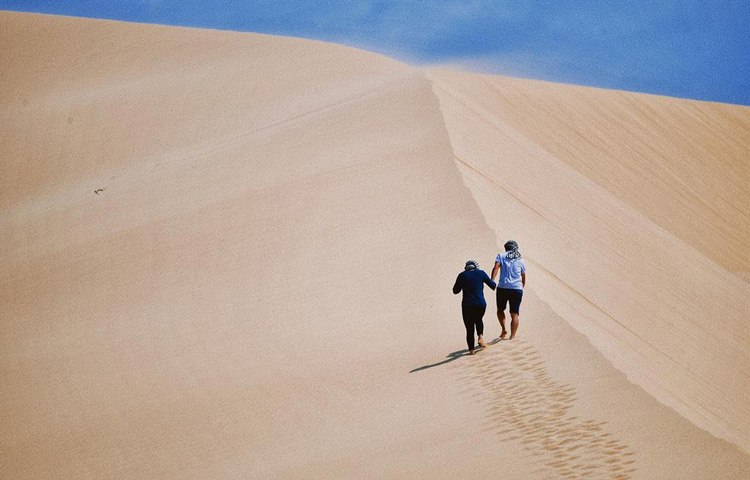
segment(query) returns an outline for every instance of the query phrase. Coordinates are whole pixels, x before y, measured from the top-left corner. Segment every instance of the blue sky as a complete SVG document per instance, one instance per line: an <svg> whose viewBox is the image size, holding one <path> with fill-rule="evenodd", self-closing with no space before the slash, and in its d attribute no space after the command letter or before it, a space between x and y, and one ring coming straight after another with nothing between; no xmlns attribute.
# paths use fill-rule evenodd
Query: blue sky
<svg viewBox="0 0 750 480"><path fill-rule="evenodd" d="M675 0L549 0L545 1L427 0L338 1L322 0L294 1L275 0L0 0L0 9L255 32L304 37L346 44L382 53L413 64L457 64L477 71L690 98L750 105L750 0L679 1Z"/></svg>

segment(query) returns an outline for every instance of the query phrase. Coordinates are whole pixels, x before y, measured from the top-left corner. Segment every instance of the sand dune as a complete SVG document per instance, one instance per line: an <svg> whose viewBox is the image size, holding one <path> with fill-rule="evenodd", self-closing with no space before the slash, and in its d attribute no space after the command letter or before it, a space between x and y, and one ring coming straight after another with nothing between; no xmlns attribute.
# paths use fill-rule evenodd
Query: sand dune
<svg viewBox="0 0 750 480"><path fill-rule="evenodd" d="M745 108L435 70L425 72L371 53L309 40L0 12L0 379L0 478L451 478L475 475L510 478L746 478L750 475L748 395L748 152L750 112ZM495 343L478 356L464 357L459 300L448 292L465 259L474 257L488 270L497 249L508 236L518 238L531 269L519 341ZM633 273L634 260L646 257L651 270ZM488 301L487 334L499 334Z"/></svg>
<svg viewBox="0 0 750 480"><path fill-rule="evenodd" d="M750 248L747 155L750 150L750 111L745 108L575 87L552 89L545 83L437 72L433 74L460 167L488 221L500 238L510 234L524 238L527 250L541 275L540 295L592 340L629 377L703 428L750 450L750 406L743 400L750 391L750 330L746 322L750 313L750 286L725 266L744 274ZM714 136L704 132L726 124L727 128ZM562 105L575 112L563 123ZM612 127L624 118L635 118L620 128ZM524 104L509 105L515 97L525 99ZM712 187L726 178L726 188ZM551 111L539 112L542 101Z"/></svg>

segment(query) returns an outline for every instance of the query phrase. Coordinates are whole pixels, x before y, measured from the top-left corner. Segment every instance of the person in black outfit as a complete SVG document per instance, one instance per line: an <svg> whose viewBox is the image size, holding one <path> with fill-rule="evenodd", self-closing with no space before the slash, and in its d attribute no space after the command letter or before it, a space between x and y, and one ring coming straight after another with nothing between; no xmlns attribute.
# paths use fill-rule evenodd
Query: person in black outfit
<svg viewBox="0 0 750 480"><path fill-rule="evenodd" d="M463 319L466 329L466 339L469 350L469 354L474 354L475 345L474 338L474 329L476 328L479 346L485 349L486 345L483 339L483 318L486 308L486 302L484 297L483 288L484 284L488 285L492 290L495 290L496 285L485 272L479 269L477 262L469 259L466 263L464 271L459 274L453 288L453 293L457 294L463 291L462 308Z"/></svg>

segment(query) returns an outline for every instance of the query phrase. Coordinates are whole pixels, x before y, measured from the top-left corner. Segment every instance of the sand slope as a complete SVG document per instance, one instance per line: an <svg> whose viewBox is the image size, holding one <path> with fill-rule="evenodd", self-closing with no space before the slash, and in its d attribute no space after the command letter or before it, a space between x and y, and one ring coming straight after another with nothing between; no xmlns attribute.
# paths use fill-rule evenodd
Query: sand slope
<svg viewBox="0 0 750 480"><path fill-rule="evenodd" d="M750 108L564 86L558 88L543 82L524 82L506 78L435 72L436 90L441 99L458 162L488 220L499 236L523 237L530 260L538 267L543 285L539 294L590 338L630 378L704 428L749 450L750 406L743 400L750 392L750 331L747 321L750 310L750 286L734 273L745 273L750 243L748 232L750 177ZM573 112L563 118L563 107Z"/></svg>
<svg viewBox="0 0 750 480"><path fill-rule="evenodd" d="M464 237L490 238L479 212L461 182L431 87L421 74L392 61L366 53L309 41L9 14L3 14L3 58L2 169L2 344L3 478L259 478L323 474L344 475L370 467L378 477L384 455L396 457L387 469L410 469L427 442L440 441L447 427L463 412L447 379L414 383L407 371L423 364L424 355L411 348L436 321L429 312L455 306L453 297L433 298L434 284L451 276L463 260ZM439 353L455 347L456 323L441 322L433 336L442 342ZM47 86L33 80L41 68L61 74ZM424 410L425 397L436 403Z"/></svg>
<svg viewBox="0 0 750 480"><path fill-rule="evenodd" d="M747 294L747 181L742 182L743 150L747 144L747 108L717 106L716 134L695 139L708 152L710 139L730 152L686 206L719 233L722 253L710 252L697 231L633 191L654 187L630 170L627 151L607 156L603 168L581 139L570 140L569 129L611 148L608 140L559 116L535 128L523 114L586 105L582 116L621 114L613 125L644 141L642 166L652 165L646 153L665 138L649 126L660 101L694 116L716 113L705 105L632 95L616 105L570 98L569 88L531 82L418 70L373 54L307 40L0 12L0 278L0 478L452 478L475 475L526 478L746 478L750 468L747 446ZM497 247L509 235L521 240L533 280L525 298L522 340L498 343L473 358L459 356L464 344L458 303L448 291L465 260L474 256L488 270ZM625 272L626 257L653 251L663 301L642 294L655 284L634 282ZM725 319L725 329L695 334L692 308L708 305ZM696 176L654 179L664 192L653 201L681 203L668 194ZM648 338L636 313L643 303L654 312ZM499 334L489 300L488 335ZM740 204L726 215L712 211L723 203ZM711 158L688 164L701 176ZM595 91L616 104L623 93ZM689 116L673 121L692 132ZM715 282L698 282L709 271ZM519 174L505 184L508 169Z"/></svg>
<svg viewBox="0 0 750 480"><path fill-rule="evenodd" d="M480 103L485 114L497 123L504 125L674 236L727 270L747 279L750 272L750 251L748 244L750 205L749 173L750 131L748 107L708 102L687 101L673 98L523 80L496 76L457 75L451 87Z"/></svg>

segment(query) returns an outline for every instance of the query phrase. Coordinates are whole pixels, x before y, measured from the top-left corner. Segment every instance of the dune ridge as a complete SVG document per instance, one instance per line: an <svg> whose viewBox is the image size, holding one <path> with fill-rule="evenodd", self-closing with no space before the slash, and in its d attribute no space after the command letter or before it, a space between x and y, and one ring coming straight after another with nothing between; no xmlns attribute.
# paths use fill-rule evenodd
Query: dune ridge
<svg viewBox="0 0 750 480"><path fill-rule="evenodd" d="M747 319L747 182L742 181L748 109L412 67L364 51L301 39L0 12L0 167L0 377L5 387L0 394L0 475L4 478L439 478L493 474L514 478L745 478L750 471L747 449L748 338ZM468 255L489 271L495 252L508 236L519 240L531 270L519 343L496 342L476 357L463 357L458 300L447 292ZM671 168L687 151L702 154L687 173L644 180L637 172ZM698 334L691 312L705 304L724 319L724 328ZM652 255L654 272L634 283L626 268L645 251ZM713 114L719 119L716 135L691 132ZM715 146L729 145L713 170L709 154ZM489 299L487 337L499 334ZM660 149L654 143L673 126L679 133ZM673 214L682 208L697 215L701 226ZM713 229L722 251L713 251L704 236ZM637 189L661 189L651 204ZM713 208L735 202L727 216ZM714 282L698 281L708 271Z"/></svg>
<svg viewBox="0 0 750 480"><path fill-rule="evenodd" d="M569 86L554 91L545 82L520 82L511 78L474 76L450 72L432 72L459 165L487 219L495 227L500 244L503 234L525 238L530 258L541 274L540 295L593 341L628 377L697 424L749 450L746 426L750 412L743 399L750 387L750 333L746 321L750 312L750 286L711 258L720 255L724 264L744 273L750 242L748 235L748 176L735 177L750 150L750 113L747 108L692 103L619 92L607 104L600 90ZM716 157L713 182L727 177L731 189L718 192L730 206L730 217L707 219L722 202L708 202L702 197L661 200L664 191L707 189L702 176L679 178L679 174L658 181L671 185L658 188L617 173L627 168L635 172L651 170L669 155L700 159L701 164L710 166ZM549 119L528 106L542 103L580 109L576 116L596 119L588 122L572 121L564 128L539 128L533 137L528 133ZM656 112L629 126L629 136L646 144L633 146L622 140L617 129L606 130L610 117L621 118L623 108L596 109L616 102L635 106L630 110ZM712 151L716 138L698 133L706 121L692 114L692 108L736 124L726 149ZM602 181L602 171L587 176L552 152L564 152L574 160L573 150L589 153L578 163L616 164L616 173ZM682 208L682 215L671 215L665 228L647 215L659 207L668 212ZM690 230L700 214L703 225L685 239L672 232ZM680 126L671 138L663 133L665 118ZM663 142L645 143L653 131L662 132ZM635 201L652 204L645 215L634 208ZM696 252L695 240L718 242ZM672 145L681 144L694 155L672 152ZM524 98L528 102L514 106L507 98ZM576 140L582 137L595 139L576 147ZM639 148L653 154L630 155ZM739 246L733 249L716 248L732 243ZM557 141L557 151L546 145Z"/></svg>

